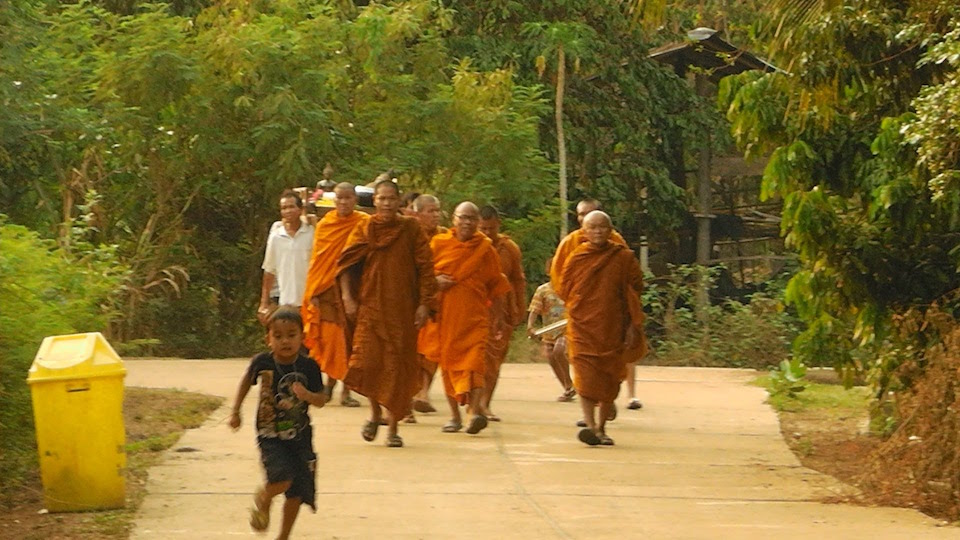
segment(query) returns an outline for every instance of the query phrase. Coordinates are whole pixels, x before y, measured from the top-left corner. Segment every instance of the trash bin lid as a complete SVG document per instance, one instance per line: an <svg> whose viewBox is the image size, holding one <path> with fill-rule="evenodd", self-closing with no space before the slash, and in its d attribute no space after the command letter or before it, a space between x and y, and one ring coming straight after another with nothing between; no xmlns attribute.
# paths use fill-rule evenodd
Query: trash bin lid
<svg viewBox="0 0 960 540"><path fill-rule="evenodd" d="M46 337L41 344L27 377L28 383L56 380L113 376L123 376L126 372L122 360L100 332L53 336Z"/></svg>

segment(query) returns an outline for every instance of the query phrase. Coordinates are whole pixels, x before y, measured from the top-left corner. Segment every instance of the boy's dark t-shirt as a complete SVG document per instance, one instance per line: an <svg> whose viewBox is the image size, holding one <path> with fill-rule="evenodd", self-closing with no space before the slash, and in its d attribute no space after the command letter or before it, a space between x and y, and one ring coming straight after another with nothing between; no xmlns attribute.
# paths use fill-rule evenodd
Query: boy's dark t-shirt
<svg viewBox="0 0 960 540"><path fill-rule="evenodd" d="M281 364L276 362L271 351L258 354L252 359L247 375L252 384L260 383L259 400L256 423L257 436L263 438L276 438L282 440L290 440L298 438L302 432L311 425L308 413L309 404L296 397L291 388L294 382L299 381L309 391L317 393L323 390L321 374L316 362L302 354L291 364Z"/></svg>

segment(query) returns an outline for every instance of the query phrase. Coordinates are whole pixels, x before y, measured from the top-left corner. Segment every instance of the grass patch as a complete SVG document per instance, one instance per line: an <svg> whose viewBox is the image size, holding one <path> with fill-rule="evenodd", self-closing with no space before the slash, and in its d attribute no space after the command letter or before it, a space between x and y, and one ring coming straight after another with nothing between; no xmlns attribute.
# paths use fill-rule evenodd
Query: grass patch
<svg viewBox="0 0 960 540"><path fill-rule="evenodd" d="M16 492L0 518L0 538L36 539L61 538L80 538L98 540L115 540L128 538L133 519L146 493L145 487L149 468L159 461L164 451L176 444L185 430L199 427L222 403L222 398L175 390L161 390L127 387L124 398L124 418L127 442L126 508L96 512L48 514L37 514L43 508L42 489L34 459L34 469L27 474L22 488Z"/></svg>
<svg viewBox="0 0 960 540"><path fill-rule="evenodd" d="M869 407L870 393L866 387L856 386L848 389L841 385L807 382L805 390L799 393L793 398L786 395L771 395L767 401L777 412L790 412L821 411L827 414L835 414L839 416L845 416L855 413L866 413ZM763 375L754 380L753 384L771 391L772 387L770 375Z"/></svg>
<svg viewBox="0 0 960 540"><path fill-rule="evenodd" d="M814 378L818 383L805 378L805 388L794 397L783 395L773 395L774 385L769 375L760 376L752 382L772 393L767 402L778 412L782 437L803 466L832 476L851 485L861 487L861 478L869 465L871 453L880 442L880 438L872 435L869 426L871 395L869 387L857 386L847 389L827 373L819 373ZM847 500L843 497L837 500Z"/></svg>

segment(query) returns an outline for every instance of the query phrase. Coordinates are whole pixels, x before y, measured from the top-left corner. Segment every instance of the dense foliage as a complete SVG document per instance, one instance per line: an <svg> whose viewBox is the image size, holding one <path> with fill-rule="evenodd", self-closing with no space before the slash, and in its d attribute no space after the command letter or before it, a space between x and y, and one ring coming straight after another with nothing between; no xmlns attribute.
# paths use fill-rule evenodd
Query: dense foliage
<svg viewBox="0 0 960 540"><path fill-rule="evenodd" d="M568 48L569 96L565 109L573 197L588 194L606 200L628 237L672 233L686 206L682 180L703 129L718 129L717 115L672 74L646 59L648 41L626 2L473 3L414 0L365 5L317 0L143 3L134 0L55 3L39 1L0 5L0 101L0 211L46 236L69 242L65 232L83 211L90 214L96 245L112 245L130 270L122 289L123 311L111 329L114 341L159 338L161 346L148 352L188 355L241 354L259 340L251 312L260 278L259 265L268 225L277 215L275 196L285 187L314 185L328 161L337 169L333 179L367 183L385 169L393 169L405 188L440 193L447 208L465 198L497 204L507 217L507 228L524 250L531 283L542 281L542 262L556 244L560 210L556 205L556 142L552 120L557 46Z"/></svg>
<svg viewBox="0 0 960 540"><path fill-rule="evenodd" d="M957 174L960 137L954 114L960 98L956 81L958 8L954 2L918 1L847 0L795 32L792 48L781 63L789 71L766 75L749 74L726 80L721 100L728 107L735 137L749 155L772 155L764 176L763 195L784 198L783 229L788 245L798 253L804 265L787 287L787 298L797 309L808 327L795 344L795 351L807 359L830 360L839 367L872 371L883 390L895 381L890 376L906 355L921 350L908 344L891 353L891 326L897 315L912 307L930 305L959 286L960 240ZM932 330L911 336L911 341L937 340Z"/></svg>
<svg viewBox="0 0 960 540"><path fill-rule="evenodd" d="M553 190L551 166L538 147L538 116L546 109L537 87L519 85L510 69L475 70L468 61L455 61L442 41L450 25L450 12L428 1L353 9L316 2L221 2L191 18L174 15L165 4L144 5L123 16L86 1L55 9L1 7L4 34L18 37L4 43L3 126L0 153L1 208L14 220L67 242L63 233L85 205L89 206L97 244L114 245L131 271L124 288L124 309L112 336L119 341L157 335L168 352L182 354L244 354L255 330L249 315L259 280L259 262L268 226L277 214L275 196L285 187L314 184L328 160L339 170L336 179L365 183L387 168L395 168L406 185L444 193L449 202L469 196L481 202L509 202L518 219L544 208Z"/></svg>
<svg viewBox="0 0 960 540"><path fill-rule="evenodd" d="M69 234L75 243L70 250L59 248L51 241L43 239L25 227L8 223L6 217L0 213L0 339L0 436L0 493L9 493L8 487L17 485L25 472L33 469L36 458L29 393L25 381L29 367L44 336L102 330L114 309L114 293L126 273L112 249L96 248L83 240L85 228L80 226Z"/></svg>

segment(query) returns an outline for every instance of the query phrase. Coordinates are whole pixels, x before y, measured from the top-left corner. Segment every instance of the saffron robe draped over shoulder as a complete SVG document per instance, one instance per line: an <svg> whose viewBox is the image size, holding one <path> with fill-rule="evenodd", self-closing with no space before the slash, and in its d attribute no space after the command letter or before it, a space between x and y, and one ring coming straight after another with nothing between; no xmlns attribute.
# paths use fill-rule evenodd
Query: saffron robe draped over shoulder
<svg viewBox="0 0 960 540"><path fill-rule="evenodd" d="M504 361L508 351L513 329L525 320L526 294L526 280L522 266L522 255L518 245L506 235L498 235L497 239L492 241L499 258L501 271L511 285L511 289L501 306L501 313L491 313L493 320L502 320L506 327L492 331L487 345L486 360L485 387L492 388L498 379L501 366Z"/></svg>
<svg viewBox="0 0 960 540"><path fill-rule="evenodd" d="M434 317L432 318L419 330L418 341L418 357L422 369L432 377L435 373L438 367L440 350L439 326ZM439 234L447 232L445 227L439 226L430 231L424 230L428 240Z"/></svg>
<svg viewBox="0 0 960 540"><path fill-rule="evenodd" d="M511 290L510 284L501 272L499 258L490 240L479 232L463 243L457 238L453 230L433 237L431 244L434 260L434 268L437 275L445 274L451 276L457 283L440 293L440 308L437 317L440 342L439 358L447 394L462 401L472 389L482 387L484 383L486 345L490 329L490 306L493 299L508 294Z"/></svg>
<svg viewBox="0 0 960 540"><path fill-rule="evenodd" d="M417 358L417 329L415 325L415 312L421 304L435 310L437 301L437 289L429 243L416 219L399 216L389 222L376 215L364 225L353 230L339 259L340 272L351 272L357 289L358 312L348 370L343 380L346 386L386 407L398 419L410 413L411 399L420 388L420 368Z"/></svg>
<svg viewBox="0 0 960 540"><path fill-rule="evenodd" d="M304 326L304 344L323 372L333 379L342 380L346 373L352 330L345 317L339 287L336 280L339 258L350 234L358 225L366 223L371 216L356 210L346 217L341 217L334 211L329 211L316 226L305 294L301 309ZM319 308L311 301L315 296L319 302Z"/></svg>
<svg viewBox="0 0 960 540"><path fill-rule="evenodd" d="M587 242L587 238L582 229L577 229L569 234L561 240L556 250L551 263L550 274L550 280L553 290L559 292L562 287L562 273L567 260L580 245ZM627 247L626 240L615 230L613 230L608 241L614 243Z"/></svg>
<svg viewBox="0 0 960 540"><path fill-rule="evenodd" d="M562 273L563 289L557 293L565 303L569 321L566 332L568 356L574 369L574 383L578 394L595 401L610 402L615 400L626 371L625 341L628 329L632 327L636 334L635 356L640 357L646 352L646 341L643 329L644 315L640 298L642 290L642 273L633 252L624 246L610 242L599 248L588 242L580 245L567 260Z"/></svg>

